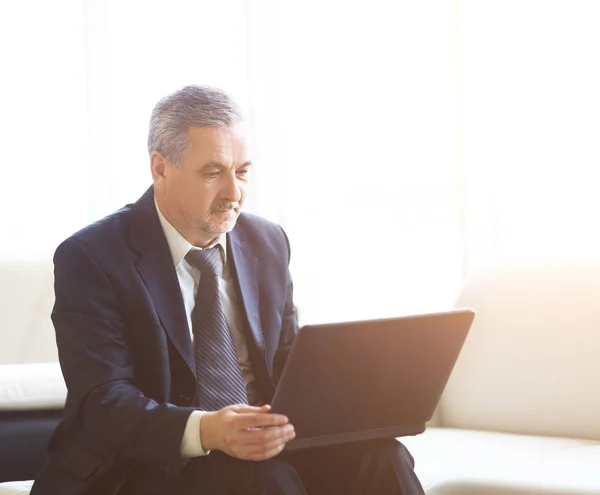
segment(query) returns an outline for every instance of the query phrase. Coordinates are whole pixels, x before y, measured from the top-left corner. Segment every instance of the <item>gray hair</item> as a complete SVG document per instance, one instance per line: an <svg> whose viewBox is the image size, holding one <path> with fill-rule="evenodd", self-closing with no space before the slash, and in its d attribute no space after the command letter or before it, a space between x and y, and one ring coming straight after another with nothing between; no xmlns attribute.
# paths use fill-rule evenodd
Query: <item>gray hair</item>
<svg viewBox="0 0 600 495"><path fill-rule="evenodd" d="M148 152L159 151L163 156L178 166L188 153L190 146L188 139L187 132L190 127L228 127L244 119L237 104L222 90L214 87L202 85L189 85L161 99L154 108L151 115L148 138Z"/></svg>

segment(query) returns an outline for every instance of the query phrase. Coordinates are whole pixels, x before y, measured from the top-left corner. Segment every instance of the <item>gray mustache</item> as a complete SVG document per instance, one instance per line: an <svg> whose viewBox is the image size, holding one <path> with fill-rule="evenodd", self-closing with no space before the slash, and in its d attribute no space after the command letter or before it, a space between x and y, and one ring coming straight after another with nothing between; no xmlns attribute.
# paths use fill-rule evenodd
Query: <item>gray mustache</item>
<svg viewBox="0 0 600 495"><path fill-rule="evenodd" d="M239 203L235 202L230 202L228 203L224 203L216 206L211 209L214 211L220 211L229 210L231 209L238 210L240 207Z"/></svg>

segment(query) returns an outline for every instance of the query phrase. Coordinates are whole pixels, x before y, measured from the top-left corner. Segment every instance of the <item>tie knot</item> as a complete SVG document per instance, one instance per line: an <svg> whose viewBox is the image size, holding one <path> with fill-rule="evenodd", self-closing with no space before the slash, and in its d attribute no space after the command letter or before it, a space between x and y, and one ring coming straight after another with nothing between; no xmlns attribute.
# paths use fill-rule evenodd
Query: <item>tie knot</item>
<svg viewBox="0 0 600 495"><path fill-rule="evenodd" d="M190 264L200 270L201 274L205 276L209 275L218 277L223 271L223 261L220 246L217 245L211 248L199 250L200 249L194 249L189 251L185 258Z"/></svg>

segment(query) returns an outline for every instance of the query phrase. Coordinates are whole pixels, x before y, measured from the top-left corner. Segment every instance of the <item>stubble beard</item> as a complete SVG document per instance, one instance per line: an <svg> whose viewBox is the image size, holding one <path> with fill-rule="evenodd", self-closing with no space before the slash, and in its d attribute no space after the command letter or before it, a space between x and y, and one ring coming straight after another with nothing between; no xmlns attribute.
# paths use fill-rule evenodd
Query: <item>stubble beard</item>
<svg viewBox="0 0 600 495"><path fill-rule="evenodd" d="M212 222L208 219L204 222L203 229L206 232L210 234L221 234L229 232L234 228L236 223L239 216L239 212L236 212L235 216L232 219L215 222Z"/></svg>

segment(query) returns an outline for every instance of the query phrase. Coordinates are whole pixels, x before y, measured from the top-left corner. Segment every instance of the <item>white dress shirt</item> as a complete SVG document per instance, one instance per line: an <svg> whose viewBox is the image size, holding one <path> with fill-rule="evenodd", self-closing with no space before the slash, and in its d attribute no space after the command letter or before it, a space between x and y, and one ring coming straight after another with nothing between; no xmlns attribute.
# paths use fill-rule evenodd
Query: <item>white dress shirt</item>
<svg viewBox="0 0 600 495"><path fill-rule="evenodd" d="M219 278L219 290L223 304L224 311L232 336L250 404L255 403L257 396L256 391L253 385L254 377L251 368L247 344L241 330L244 324L235 285L227 261L227 246L225 234L221 234L209 248L220 244L222 249L224 268L223 272ZM171 253L182 295L190 334L193 341L192 322L191 316L195 305L196 295L201 274L199 270L188 263L185 257L190 250L201 249L192 245L168 222L156 204L157 213ZM205 411L195 410L188 419L181 444L181 453L183 458L198 457L209 453L202 448L200 432L200 421Z"/></svg>

